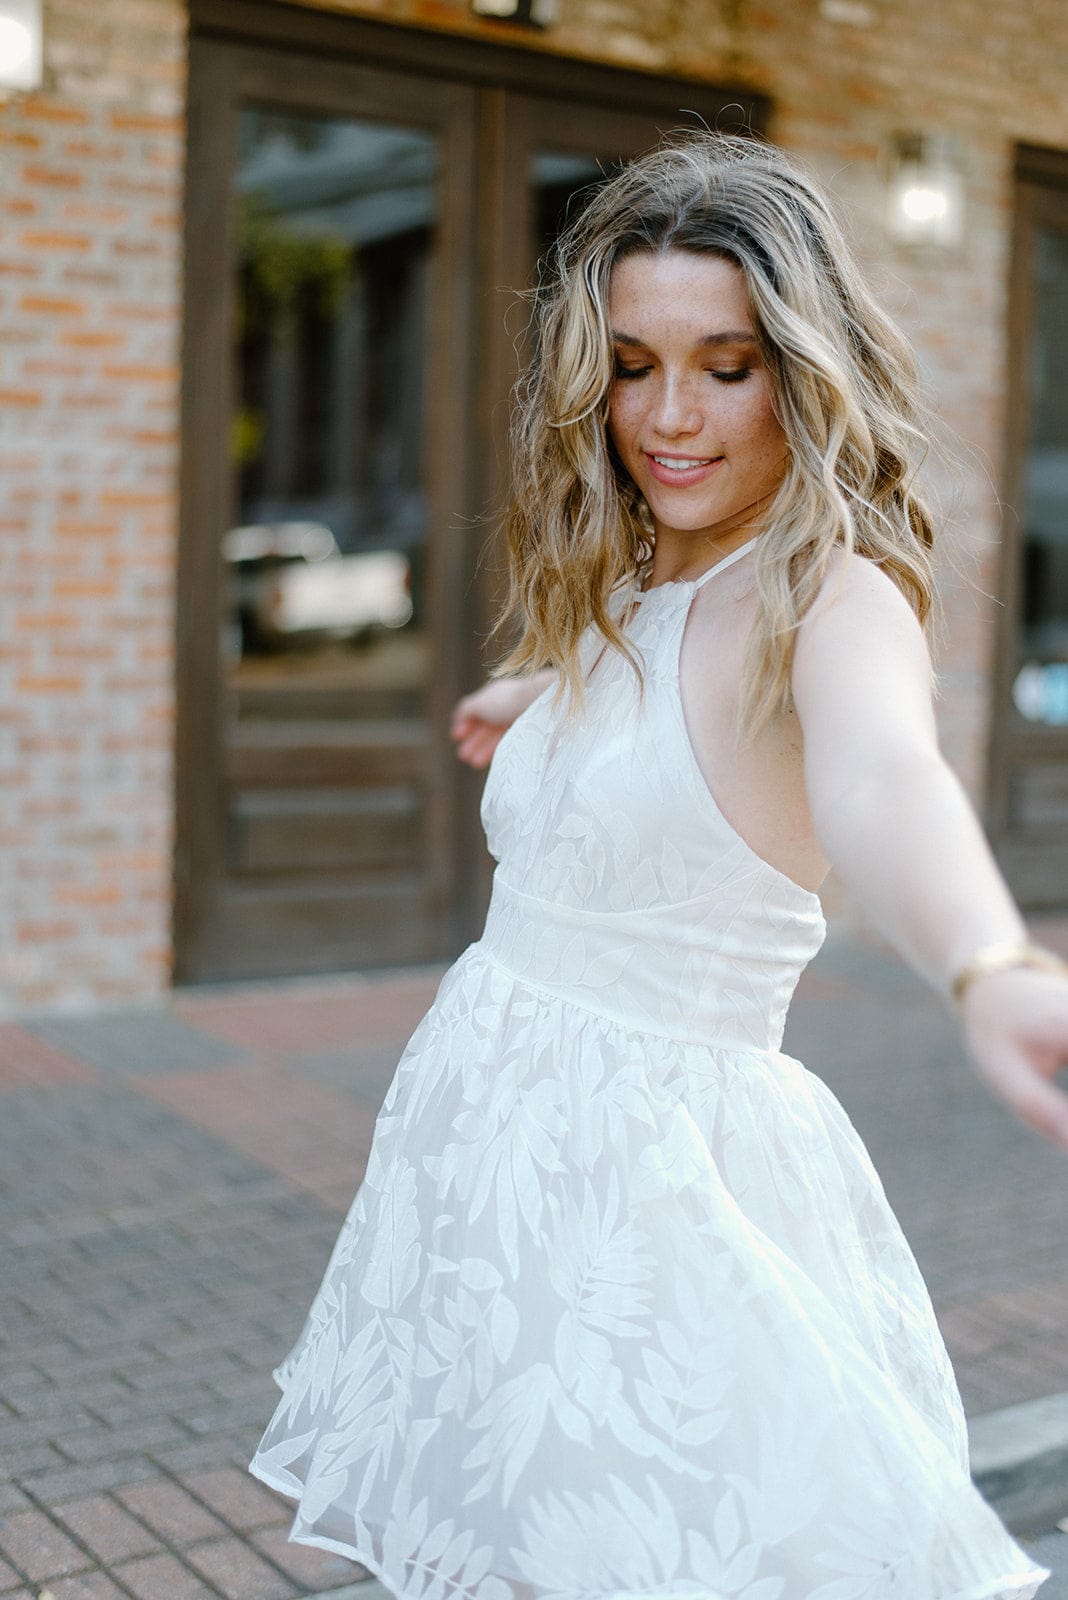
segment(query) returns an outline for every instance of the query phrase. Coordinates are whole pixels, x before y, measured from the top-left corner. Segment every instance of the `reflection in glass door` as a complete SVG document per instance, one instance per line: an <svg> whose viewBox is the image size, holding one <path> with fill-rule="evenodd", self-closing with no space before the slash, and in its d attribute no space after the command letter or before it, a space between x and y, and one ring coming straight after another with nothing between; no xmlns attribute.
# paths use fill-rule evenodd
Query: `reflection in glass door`
<svg viewBox="0 0 1068 1600"><path fill-rule="evenodd" d="M1027 413L1029 422L1022 476L1021 518L1023 579L1019 640L1020 663L1014 682L1014 705L1028 721L1061 727L1068 725L1068 219L1065 215L1060 226L1050 217L1035 229L1032 262L1032 325L1027 375Z"/></svg>
<svg viewBox="0 0 1068 1600"><path fill-rule="evenodd" d="M428 623L424 371L437 186L437 140L424 130L362 119L315 116L250 105L239 111L233 184L236 217L231 448L234 521L224 534L230 702L237 749L273 732L276 769L271 782L233 785L227 835L229 872L249 877L426 870L425 785L397 771L371 781L355 751L351 771L309 787L294 764L327 723L351 727L376 719L419 724L425 716L433 650Z"/></svg>
<svg viewBox="0 0 1068 1600"><path fill-rule="evenodd" d="M436 143L426 132L357 120L300 116L250 106L239 117L239 161L234 174L239 221L235 307L235 408L231 429L236 521L224 540L230 595L231 684L239 719L408 717L424 715L428 664L426 572L427 506L423 441L424 340L435 193Z"/></svg>
<svg viewBox="0 0 1068 1600"><path fill-rule="evenodd" d="M234 184L238 221L234 307L234 410L230 432L235 520L224 536L232 714L247 735L262 723L288 728L291 747L305 744L318 723L423 719L431 659L426 584L427 504L423 439L425 340L437 155L434 137L420 130L361 120L296 115L253 106L240 112ZM370 784L356 770L311 792L295 772L287 786L239 787L233 795L228 829L229 869L238 874L417 869L424 865L423 787L396 774Z"/></svg>
<svg viewBox="0 0 1068 1600"><path fill-rule="evenodd" d="M1021 902L1030 907L1063 905L1068 899L1068 158L1041 151L1033 168L1027 152L1020 152L1012 297L1011 382L1009 401L1010 452L1003 623L991 768L991 826L1001 863Z"/></svg>

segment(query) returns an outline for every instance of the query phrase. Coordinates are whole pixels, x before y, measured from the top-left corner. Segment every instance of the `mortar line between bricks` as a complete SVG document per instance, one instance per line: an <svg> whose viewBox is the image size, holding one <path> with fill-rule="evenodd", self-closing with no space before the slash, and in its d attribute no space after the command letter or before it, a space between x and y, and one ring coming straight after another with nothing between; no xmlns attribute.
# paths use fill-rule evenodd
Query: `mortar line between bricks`
<svg viewBox="0 0 1068 1600"><path fill-rule="evenodd" d="M158 1543L159 1549L171 1555L190 1576L221 1600L227 1599L204 1573L193 1567L184 1557L181 1549L155 1529L133 1509L117 1498L112 1490L102 1492L121 1511L132 1518ZM101 1561L72 1530L68 1530L65 1521L62 1528L72 1542L88 1554L95 1570L102 1572L132 1600L142 1599L122 1581L116 1568ZM61 1516L60 1505L52 1507L32 1493L23 1480L17 1484L37 1508L52 1521ZM156 1458L145 1455L156 1466L160 1476L176 1486L180 1490L189 1493L170 1471L162 1468ZM213 1512L218 1521L245 1543L249 1541L224 1518ZM278 1569L281 1577L292 1583L288 1574ZM199 1496L190 1496L203 1504ZM30 1582L31 1592L36 1587Z"/></svg>
<svg viewBox="0 0 1068 1600"><path fill-rule="evenodd" d="M5 1551L3 1558L25 1585L32 1595L37 1591L37 1584L29 1578L27 1573L12 1556ZM39 1510L43 1509L38 1502L34 1501L34 1507ZM21 1489L21 1485L16 1482L16 1487ZM16 1480L11 1480L14 1484Z"/></svg>
<svg viewBox="0 0 1068 1600"><path fill-rule="evenodd" d="M283 1579L294 1587L293 1577L281 1566L262 1550L255 1546L246 1533L231 1522L229 1517L224 1517L221 1511L212 1506L203 1496L191 1488L166 1467L161 1466L157 1458L145 1450L145 1458L160 1469L160 1477L165 1478L184 1494L189 1494L189 1497L216 1519L216 1522L221 1522L227 1532L247 1546L249 1550L254 1550L257 1556ZM179 1560L185 1568L210 1589L214 1587L206 1576L182 1558L181 1550L174 1549L174 1546L164 1539L141 1517L137 1517L136 1512L129 1506L123 1506L123 1510L130 1513L131 1517L136 1517L138 1522L148 1531L153 1534L153 1538L160 1539L160 1544ZM221 1590L216 1590L216 1594L221 1594ZM205 1540L205 1545L210 1542ZM122 1504L121 1500L118 1504Z"/></svg>
<svg viewBox="0 0 1068 1600"><path fill-rule="evenodd" d="M105 1573L130 1600L140 1600L137 1596L111 1572L110 1568L103 1565L99 1558L76 1532L63 1522L60 1530L68 1540L87 1555L92 1570ZM12 1480L34 1507L44 1515L54 1526L57 1522L58 1510L36 1495L26 1480ZM5 1552L5 1560L21 1575L32 1595L37 1595L43 1586L46 1590L51 1580L31 1580L26 1572Z"/></svg>
<svg viewBox="0 0 1068 1600"><path fill-rule="evenodd" d="M185 1560L181 1550L170 1540L161 1534L146 1521L133 1507L118 1499L113 1491L107 1491L109 1497L118 1507L142 1526L158 1542L160 1549L173 1556L187 1572L222 1600L226 1599L204 1574L195 1569ZM146 1452L146 1459L158 1468L160 1477L177 1486L181 1491L185 1486L180 1484L168 1470L162 1468L157 1459ZM114 1576L112 1569L107 1568L108 1576ZM224 1519L218 1518L221 1523Z"/></svg>

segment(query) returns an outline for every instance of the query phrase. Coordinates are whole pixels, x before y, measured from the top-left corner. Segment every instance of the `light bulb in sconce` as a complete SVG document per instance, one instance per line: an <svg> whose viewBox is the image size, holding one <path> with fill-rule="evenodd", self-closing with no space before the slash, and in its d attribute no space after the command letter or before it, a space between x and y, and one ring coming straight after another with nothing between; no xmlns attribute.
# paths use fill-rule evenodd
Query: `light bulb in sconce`
<svg viewBox="0 0 1068 1600"><path fill-rule="evenodd" d="M919 134L903 134L896 137L887 196L887 225L891 236L900 243L920 247L953 248L963 239L964 208L964 185L957 152L949 140Z"/></svg>
<svg viewBox="0 0 1068 1600"><path fill-rule="evenodd" d="M42 37L43 33L42 0L0 0L0 91L38 89L42 80Z"/></svg>

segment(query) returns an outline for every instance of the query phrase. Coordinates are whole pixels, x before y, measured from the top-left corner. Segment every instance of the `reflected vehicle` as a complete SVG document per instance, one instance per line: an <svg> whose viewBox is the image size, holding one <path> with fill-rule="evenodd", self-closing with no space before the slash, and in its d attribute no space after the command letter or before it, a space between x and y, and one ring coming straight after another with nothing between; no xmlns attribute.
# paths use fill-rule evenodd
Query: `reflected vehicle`
<svg viewBox="0 0 1068 1600"><path fill-rule="evenodd" d="M270 653L329 640L357 643L368 641L379 629L402 629L413 617L410 564L406 555L394 549L343 555L331 530L321 523L299 521L241 526L228 531L223 540L223 554L229 571L232 602L231 616L236 619L235 655Z"/></svg>

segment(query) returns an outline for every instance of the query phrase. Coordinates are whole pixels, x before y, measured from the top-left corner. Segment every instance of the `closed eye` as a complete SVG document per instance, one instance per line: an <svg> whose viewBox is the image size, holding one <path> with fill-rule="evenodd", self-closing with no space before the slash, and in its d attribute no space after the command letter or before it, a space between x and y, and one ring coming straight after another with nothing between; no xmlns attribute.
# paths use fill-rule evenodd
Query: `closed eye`
<svg viewBox="0 0 1068 1600"><path fill-rule="evenodd" d="M741 382L749 376L752 370L748 367L726 370L709 369L712 376L724 383L732 383Z"/></svg>
<svg viewBox="0 0 1068 1600"><path fill-rule="evenodd" d="M640 367L626 367L618 363L616 363L614 375L618 379L630 379L643 377L651 371L651 367L647 365Z"/></svg>

